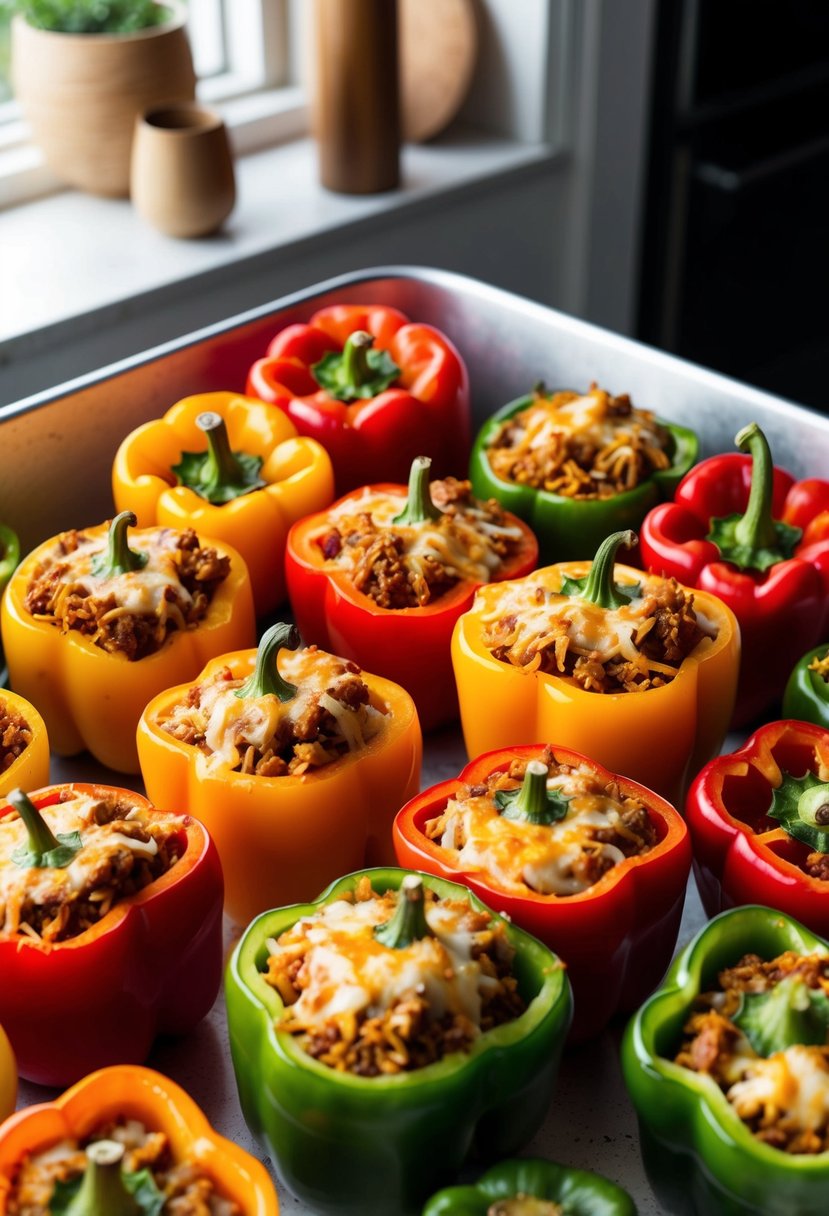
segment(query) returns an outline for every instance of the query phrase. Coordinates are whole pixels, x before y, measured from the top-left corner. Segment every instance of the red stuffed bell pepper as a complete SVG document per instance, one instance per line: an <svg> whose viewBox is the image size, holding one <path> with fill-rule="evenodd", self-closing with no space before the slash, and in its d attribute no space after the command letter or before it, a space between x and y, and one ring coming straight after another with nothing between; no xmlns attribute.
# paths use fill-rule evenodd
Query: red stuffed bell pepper
<svg viewBox="0 0 829 1216"><path fill-rule="evenodd" d="M702 769L689 790L685 815L692 836L695 875L702 902L709 916L734 906L761 902L798 919L817 934L829 938L829 731L817 725L786 719L761 726L737 752L715 758Z"/></svg>
<svg viewBox="0 0 829 1216"><path fill-rule="evenodd" d="M681 583L715 594L731 608L739 621L742 643L740 678L732 726L749 724L780 696L797 658L820 641L829 626L829 482L813 479L796 483L788 473L772 465L768 443L757 424L751 423L737 434L735 443L750 455L731 453L706 459L688 473L677 488L674 502L655 507L647 516L639 533L642 562L652 571L676 578Z"/></svg>
<svg viewBox="0 0 829 1216"><path fill-rule="evenodd" d="M192 818L159 811L136 792L104 786L74 784L46 787L28 797L16 790L0 808L0 1021L10 1038L21 1075L42 1085L67 1085L94 1069L114 1063L143 1062L157 1033L188 1033L210 1010L221 983L223 879L217 851L202 825Z"/></svg>
<svg viewBox="0 0 829 1216"><path fill-rule="evenodd" d="M370 485L343 497L327 511L312 515L292 526L286 546L286 578L293 612L304 641L352 660L402 686L414 699L424 731L455 719L458 711L450 648L455 621L471 606L477 587L488 581L519 578L536 567L538 546L530 528L493 501L483 504L471 497L468 484L451 478L429 484L429 458L419 457L413 462L408 490L402 485Z"/></svg>
<svg viewBox="0 0 829 1216"><path fill-rule="evenodd" d="M679 814L658 795L564 747L535 744L488 752L469 763L457 779L435 785L405 804L394 822L394 844L399 864L467 885L479 897L562 956L575 994L572 1038L580 1041L597 1034L617 1011L634 1009L657 984L669 963L676 943L692 856L687 830Z"/></svg>
<svg viewBox="0 0 829 1216"><path fill-rule="evenodd" d="M385 306L335 305L315 312L307 324L294 324L280 331L270 344L266 357L252 364L245 391L284 410L300 433L320 441L333 462L338 495L375 480L381 470L389 481L405 481L413 458L424 452L431 456L440 476L467 468L470 444L469 389L465 365L451 342L432 326L412 322L400 311Z"/></svg>

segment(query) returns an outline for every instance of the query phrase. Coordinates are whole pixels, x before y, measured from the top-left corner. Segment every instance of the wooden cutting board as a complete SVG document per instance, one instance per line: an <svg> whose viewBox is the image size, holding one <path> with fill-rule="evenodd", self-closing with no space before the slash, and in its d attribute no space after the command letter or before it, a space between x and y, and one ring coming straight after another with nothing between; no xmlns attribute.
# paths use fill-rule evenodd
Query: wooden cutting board
<svg viewBox="0 0 829 1216"><path fill-rule="evenodd" d="M469 88L477 54L478 34L474 0L398 0L400 60L401 117L403 138L410 142L421 142L431 138L443 130L457 113Z"/></svg>

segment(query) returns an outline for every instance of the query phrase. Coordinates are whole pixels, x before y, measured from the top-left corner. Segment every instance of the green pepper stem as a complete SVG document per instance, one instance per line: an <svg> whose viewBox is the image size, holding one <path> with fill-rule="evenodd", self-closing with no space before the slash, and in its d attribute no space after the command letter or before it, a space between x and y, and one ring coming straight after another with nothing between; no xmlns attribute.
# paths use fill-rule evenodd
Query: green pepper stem
<svg viewBox="0 0 829 1216"><path fill-rule="evenodd" d="M368 362L368 351L373 347L375 339L373 335L367 331L358 330L349 335L343 348L342 354L344 379L347 385L355 390L359 390L364 383L372 378L374 374Z"/></svg>
<svg viewBox="0 0 829 1216"><path fill-rule="evenodd" d="M8 803L15 809L26 828L31 852L39 854L47 853L60 848L60 843L52 832L42 815L29 798L21 789L17 788L8 793Z"/></svg>
<svg viewBox="0 0 829 1216"><path fill-rule="evenodd" d="M287 702L295 696L297 687L283 679L279 673L277 665L278 654L281 648L296 650L301 644L301 639L296 626L280 621L265 632L259 644L254 672L234 694L240 698L253 698L273 694L282 702Z"/></svg>
<svg viewBox="0 0 829 1216"><path fill-rule="evenodd" d="M425 916L424 890L421 876L415 874L409 874L404 877L399 890L397 904L394 913L390 919L374 929L374 937L383 945L392 949L404 949L416 941L432 935Z"/></svg>
<svg viewBox="0 0 829 1216"><path fill-rule="evenodd" d="M100 1140L89 1145L86 1150L87 1165L80 1188L66 1209L65 1216L140 1216L142 1209L136 1200L125 1187L121 1171L125 1150L124 1145L114 1140Z"/></svg>
<svg viewBox="0 0 829 1216"><path fill-rule="evenodd" d="M527 765L522 785L517 797L511 808L511 819L519 818L524 822L537 824L548 822L548 802L547 779L549 771L548 766L537 760L530 760Z"/></svg>
<svg viewBox="0 0 829 1216"><path fill-rule="evenodd" d="M767 439L756 422L752 422L739 431L735 438L736 445L744 452L750 452L752 459L751 488L745 513L735 526L734 535L738 542L754 549L763 548L774 548L778 542L772 511L773 481L773 466L771 453Z"/></svg>
<svg viewBox="0 0 829 1216"><path fill-rule="evenodd" d="M580 598L593 603L605 609L617 609L627 602L627 598L619 593L614 580L614 571L616 552L620 547L633 548L637 542L637 534L631 530L615 532L602 542L593 561L590 572Z"/></svg>
<svg viewBox="0 0 829 1216"><path fill-rule="evenodd" d="M431 457L419 456L414 459L411 466L408 487L407 503L402 512L393 518L392 523L412 525L439 520L443 513L434 503L431 497L429 485L429 477L431 465Z"/></svg>
<svg viewBox="0 0 829 1216"><path fill-rule="evenodd" d="M213 491L220 488L246 486L245 473L230 446L225 419L216 411L206 411L199 414L195 420L196 426L207 436L208 454L202 481Z"/></svg>
<svg viewBox="0 0 829 1216"><path fill-rule="evenodd" d="M97 576L106 578L141 569L147 564L148 557L147 553L130 550L128 543L128 528L136 526L137 520L135 514L129 510L121 512L112 520L108 535L107 549L94 557L92 563L92 572Z"/></svg>

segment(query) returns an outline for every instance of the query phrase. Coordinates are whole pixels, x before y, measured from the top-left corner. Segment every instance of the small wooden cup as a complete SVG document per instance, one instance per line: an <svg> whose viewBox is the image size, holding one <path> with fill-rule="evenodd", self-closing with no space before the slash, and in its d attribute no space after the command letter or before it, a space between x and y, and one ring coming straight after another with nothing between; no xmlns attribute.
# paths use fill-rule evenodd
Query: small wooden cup
<svg viewBox="0 0 829 1216"><path fill-rule="evenodd" d="M147 110L136 119L131 162L131 196L135 208L144 219L168 236L191 238L205 236L217 230L233 209L236 196L233 163L225 126L218 114L194 102L177 102Z"/></svg>

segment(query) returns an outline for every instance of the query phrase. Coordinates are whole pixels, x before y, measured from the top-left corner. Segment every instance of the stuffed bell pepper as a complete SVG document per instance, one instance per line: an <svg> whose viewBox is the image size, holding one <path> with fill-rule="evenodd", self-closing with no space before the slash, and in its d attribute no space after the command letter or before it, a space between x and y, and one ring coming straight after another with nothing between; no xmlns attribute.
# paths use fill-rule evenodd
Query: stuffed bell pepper
<svg viewBox="0 0 829 1216"><path fill-rule="evenodd" d="M405 481L411 461L422 452L430 456L441 476L466 467L470 440L468 373L460 356L446 336L432 326L412 322L396 309L383 306L336 305L317 311L307 324L292 324L274 336L265 358L255 362L248 373L247 393L283 409L301 434L318 440L332 457L338 495L375 480L380 470L389 481Z"/></svg>
<svg viewBox="0 0 829 1216"><path fill-rule="evenodd" d="M10 790L19 787L29 789L47 785L49 778L50 752L45 725L41 716L30 703L8 690L0 690L0 797L6 796Z"/></svg>
<svg viewBox="0 0 829 1216"><path fill-rule="evenodd" d="M330 458L317 441L299 435L287 416L258 401L227 392L213 392L188 397L174 405L162 418L146 423L131 433L118 448L113 468L113 496L117 511L132 510L140 527L165 526L183 530L190 529L233 546L242 556L249 571L257 616L269 613L285 600L284 549L288 530L295 521L328 505L335 496Z"/></svg>
<svg viewBox="0 0 829 1216"><path fill-rule="evenodd" d="M712 759L693 781L686 803L686 818L692 838L696 879L705 910L710 915L735 905L761 901L799 919L813 931L829 937L829 730L809 723L787 720L762 725L738 751Z"/></svg>
<svg viewBox="0 0 829 1216"><path fill-rule="evenodd" d="M15 1059L7 1036L0 1025L0 1123L14 1110L17 1090L17 1072Z"/></svg>
<svg viewBox="0 0 829 1216"><path fill-rule="evenodd" d="M796 483L788 473L773 466L768 441L755 422L739 431L734 441L746 454L729 453L704 460L681 481L673 502L654 507L641 526L640 545L643 562L647 568L719 597L736 614L742 639L742 659L733 726L747 725L781 697L792 666L802 653L827 635L829 612L829 481L812 480Z"/></svg>
<svg viewBox="0 0 829 1216"><path fill-rule="evenodd" d="M170 688L148 704L138 728L138 747L147 796L160 804L185 807L203 821L217 844L225 874L227 912L241 924L275 904L310 899L319 889L350 868L394 859L390 828L397 809L418 790L423 742L413 701L404 690L314 646L301 649L296 628L279 623L265 633L258 649L224 655L209 663L193 684Z"/></svg>
<svg viewBox="0 0 829 1216"><path fill-rule="evenodd" d="M261 1162L214 1131L197 1105L182 1089L157 1071L129 1065L107 1067L85 1077L56 1099L23 1109L0 1126L0 1216L157 1216L162 1213L213 1216L278 1216L279 1206L271 1180Z"/></svg>
<svg viewBox="0 0 829 1216"><path fill-rule="evenodd" d="M66 532L36 548L17 569L2 600L2 633L13 688L36 706L45 720L52 749L60 755L71 755L87 749L105 766L128 773L139 771L134 732L143 707L159 691L193 676L211 656L254 642L255 622L249 576L242 558L229 546L200 540L194 531L154 528L128 533L136 517L123 511L109 525Z"/></svg>
<svg viewBox="0 0 829 1216"><path fill-rule="evenodd" d="M829 949L826 943L789 917L765 907L749 906L726 911L706 925L673 964L663 987L648 1000L629 1025L621 1048L624 1077L639 1120L642 1151L650 1182L665 1212L702 1216L823 1216L829 1204Z"/></svg>
<svg viewBox="0 0 829 1216"><path fill-rule="evenodd" d="M816 724L829 730L829 646L824 643L806 654L796 663L790 675L784 691L782 706L783 716Z"/></svg>
<svg viewBox="0 0 829 1216"><path fill-rule="evenodd" d="M711 594L693 593L677 584L613 562L618 547L635 545L635 533L615 533L601 545L593 562L559 563L520 580L481 588L470 611L460 617L453 637L452 653L466 747L470 756L532 740L548 739L586 755L612 772L621 773L677 803L687 779L722 746L732 709L739 661L739 631L732 612Z"/></svg>
<svg viewBox="0 0 829 1216"><path fill-rule="evenodd" d="M233 954L225 979L230 1043L243 1112L251 1130L264 1138L286 1186L314 1211L339 1216L414 1216L426 1196L457 1174L473 1143L484 1158L509 1154L528 1142L545 1117L570 1019L570 991L564 968L546 947L490 911L464 888L433 877L393 869L367 871L339 879L315 903L268 911L250 925Z"/></svg>
<svg viewBox="0 0 829 1216"><path fill-rule="evenodd" d="M191 818L157 810L140 794L107 786L71 784L31 792L13 791L0 811L0 1022L10 1038L21 1075L46 1086L71 1083L91 1069L115 1062L143 1062L157 1034L189 1032L211 1008L220 984L222 960L222 874L217 852L202 825Z"/></svg>
<svg viewBox="0 0 829 1216"><path fill-rule="evenodd" d="M531 745L486 754L469 763L457 780L444 782L418 795L399 812L393 829L398 863L463 883L487 904L558 952L566 965L574 996L573 1040L584 1040L599 1032L615 1012L635 1009L663 975L675 948L692 856L687 831L675 809L637 783L614 775L580 755L565 748Z"/></svg>
<svg viewBox="0 0 829 1216"><path fill-rule="evenodd" d="M471 496L469 483L450 478L429 483L430 460L420 457L412 463L408 491L401 485L370 485L339 500L329 511L310 517L292 528L286 551L286 571L292 609L303 637L344 655L402 685L414 697L424 731L457 718L457 703L451 669L450 640L456 620L471 604L477 587L490 581L521 577L537 565L537 542L528 527L491 500L485 503Z"/></svg>
<svg viewBox="0 0 829 1216"><path fill-rule="evenodd" d="M590 1171L567 1167L551 1161L534 1158L517 1158L501 1162L485 1172L474 1185L448 1187L432 1196L424 1207L422 1216L636 1216L636 1206L628 1193L606 1178Z"/></svg>
<svg viewBox="0 0 829 1216"><path fill-rule="evenodd" d="M543 561L581 560L594 551L611 531L638 527L651 507L668 498L698 457L698 439L689 429L657 419L652 412L633 407L629 395L613 396L593 383L585 395L570 391L548 392L541 385L533 394L509 403L484 424L473 445L469 472L474 492L482 497L494 496L504 507L530 524L538 538Z"/></svg>

